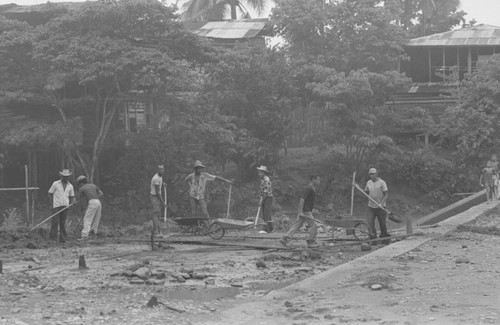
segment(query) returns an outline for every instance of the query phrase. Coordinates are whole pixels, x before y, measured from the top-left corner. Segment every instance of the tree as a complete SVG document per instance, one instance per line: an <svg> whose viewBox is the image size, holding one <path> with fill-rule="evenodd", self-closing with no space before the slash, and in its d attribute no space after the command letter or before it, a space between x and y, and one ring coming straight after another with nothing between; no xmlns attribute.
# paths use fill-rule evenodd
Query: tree
<svg viewBox="0 0 500 325"><path fill-rule="evenodd" d="M205 111L203 118L198 118L196 124L198 129L205 134L205 151L214 157L221 164L231 161L237 165L240 179L249 179L255 175L255 165L262 163L272 164L277 162L276 154L282 143L287 131L285 112L298 105L294 89L291 83L291 70L286 58L282 53L249 45L244 45L220 55L221 61L217 64L212 64L206 68L208 79L198 103Z"/></svg>
<svg viewBox="0 0 500 325"><path fill-rule="evenodd" d="M217 20L223 20L229 10L231 19L237 19L237 11L239 10L242 14L242 18L251 18L245 5L249 6L256 10L259 14L262 13L268 0L248 0L244 1L238 0L190 0L183 4L183 16L185 20L190 21Z"/></svg>
<svg viewBox="0 0 500 325"><path fill-rule="evenodd" d="M436 129L436 133L441 139L455 150L460 162L474 161L478 158L489 157L492 153L500 148L500 55L494 55L484 64L479 64L478 69L469 79L465 80L460 88L458 105L448 108L441 117L441 122Z"/></svg>
<svg viewBox="0 0 500 325"><path fill-rule="evenodd" d="M79 11L59 16L40 26L32 34L20 34L19 40L28 37L31 48L29 52L32 70L22 78L29 81L17 99L22 101L26 94L34 93L57 110L63 123L69 123L76 117L92 116L97 130L91 152L85 153L76 148L74 152L81 167L92 182L95 175L98 161L111 125L118 110L129 96L131 91L142 91L148 95L152 101L160 99L169 90L187 89L197 82L199 73L195 64L204 60L209 60L210 55L204 55L205 44L185 31L174 13L175 8L165 6L154 0L125 0L115 3L88 2Z"/></svg>
<svg viewBox="0 0 500 325"><path fill-rule="evenodd" d="M400 18L400 22L409 32L412 37L418 37L447 31L465 21L464 17L466 13L458 10L461 4L461 0L393 0L389 1L385 1L385 5L393 10Z"/></svg>

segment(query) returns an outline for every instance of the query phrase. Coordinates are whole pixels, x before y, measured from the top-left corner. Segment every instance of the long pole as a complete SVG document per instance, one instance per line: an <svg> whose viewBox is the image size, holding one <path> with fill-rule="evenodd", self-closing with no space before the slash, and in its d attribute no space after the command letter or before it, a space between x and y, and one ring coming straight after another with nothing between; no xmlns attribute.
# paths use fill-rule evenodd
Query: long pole
<svg viewBox="0 0 500 325"><path fill-rule="evenodd" d="M164 189L164 201L165 205L164 206L164 221L166 224L167 220L167 187L166 183L163 183Z"/></svg>
<svg viewBox="0 0 500 325"><path fill-rule="evenodd" d="M71 203L71 204L58 211L51 215L40 223L31 229L30 228L30 232L37 228L44 223L57 215L61 212L67 209L73 205L75 204L73 203Z"/></svg>
<svg viewBox="0 0 500 325"><path fill-rule="evenodd" d="M353 216L354 198L355 191L354 186L351 186L351 208L350 213L351 217ZM353 172L352 185L356 184L355 183L356 172Z"/></svg>
<svg viewBox="0 0 500 325"><path fill-rule="evenodd" d="M27 226L29 226L30 222L30 208L29 193L28 186L29 188L28 171L28 167L29 166L25 165L25 190L26 204L26 208Z"/></svg>
<svg viewBox="0 0 500 325"><path fill-rule="evenodd" d="M226 218L229 218L230 214L230 207L231 197L232 189L232 185L230 182L229 189L228 198L227 209Z"/></svg>

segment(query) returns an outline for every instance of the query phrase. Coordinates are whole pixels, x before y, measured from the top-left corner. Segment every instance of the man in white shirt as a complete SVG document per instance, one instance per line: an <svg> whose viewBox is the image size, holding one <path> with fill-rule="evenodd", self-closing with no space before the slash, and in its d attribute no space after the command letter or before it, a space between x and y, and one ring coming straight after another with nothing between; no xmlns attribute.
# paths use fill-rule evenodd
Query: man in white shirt
<svg viewBox="0 0 500 325"><path fill-rule="evenodd" d="M49 240L57 241L58 233L59 231L59 243L65 243L67 235L65 227L68 209L67 208L70 204L74 203L75 199L74 189L72 185L69 181L69 177L72 173L67 168L58 173L61 175L61 179L53 183L48 192L49 199L52 207L53 213L60 211L51 221L51 227L49 235Z"/></svg>
<svg viewBox="0 0 500 325"><path fill-rule="evenodd" d="M376 202L381 206L376 205L372 200L368 200L369 213L367 222L369 226L370 235L369 235L370 239L377 239L377 234L375 226L375 219L377 219L380 227L380 234L379 238L385 238L390 237L387 230L387 226L386 222L387 214L385 210L380 207L386 207L386 202L388 194L388 188L386 182L379 177L376 168L370 168L369 173L370 180L367 181L365 188L365 192ZM386 239L381 242L385 244L390 242ZM374 241L372 244L376 244Z"/></svg>
<svg viewBox="0 0 500 325"><path fill-rule="evenodd" d="M162 177L164 173L165 169L163 165L159 165L158 170L151 180L150 192L151 198L151 202L153 209L153 214L152 218L153 226L153 231L156 236L161 236L160 226L160 222L166 202L164 202L162 195L163 178Z"/></svg>

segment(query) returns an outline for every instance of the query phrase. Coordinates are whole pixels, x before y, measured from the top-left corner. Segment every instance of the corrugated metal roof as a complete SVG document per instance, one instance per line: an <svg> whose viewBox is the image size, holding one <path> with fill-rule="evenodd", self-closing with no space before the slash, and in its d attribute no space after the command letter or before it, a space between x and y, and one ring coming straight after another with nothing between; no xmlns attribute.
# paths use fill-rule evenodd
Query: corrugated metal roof
<svg viewBox="0 0 500 325"><path fill-rule="evenodd" d="M469 27L437 34L412 39L405 45L411 47L417 47L448 46L452 47L467 46L500 46L500 27L482 24L475 26Z"/></svg>
<svg viewBox="0 0 500 325"><path fill-rule="evenodd" d="M227 39L235 39L250 38L258 36L266 26L269 20L267 19L246 19L242 20L218 21L209 22L202 26L202 27L195 31L195 33L201 36L210 38Z"/></svg>

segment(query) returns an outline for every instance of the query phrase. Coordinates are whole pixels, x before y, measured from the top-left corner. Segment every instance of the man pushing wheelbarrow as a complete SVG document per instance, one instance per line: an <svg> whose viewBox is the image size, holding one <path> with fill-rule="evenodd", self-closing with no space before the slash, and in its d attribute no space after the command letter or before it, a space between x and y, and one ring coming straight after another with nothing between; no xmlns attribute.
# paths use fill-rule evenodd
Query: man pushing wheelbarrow
<svg viewBox="0 0 500 325"><path fill-rule="evenodd" d="M309 248L319 247L319 245L316 241L317 231L317 227L316 222L312 214L314 206L316 194L316 188L320 182L320 177L317 175L312 175L310 178L310 182L308 186L303 193L300 199L299 204L298 215L296 221L292 225L287 233L280 239L280 243L288 248L289 241L292 236L301 228L305 221L309 226L309 235L306 241Z"/></svg>

